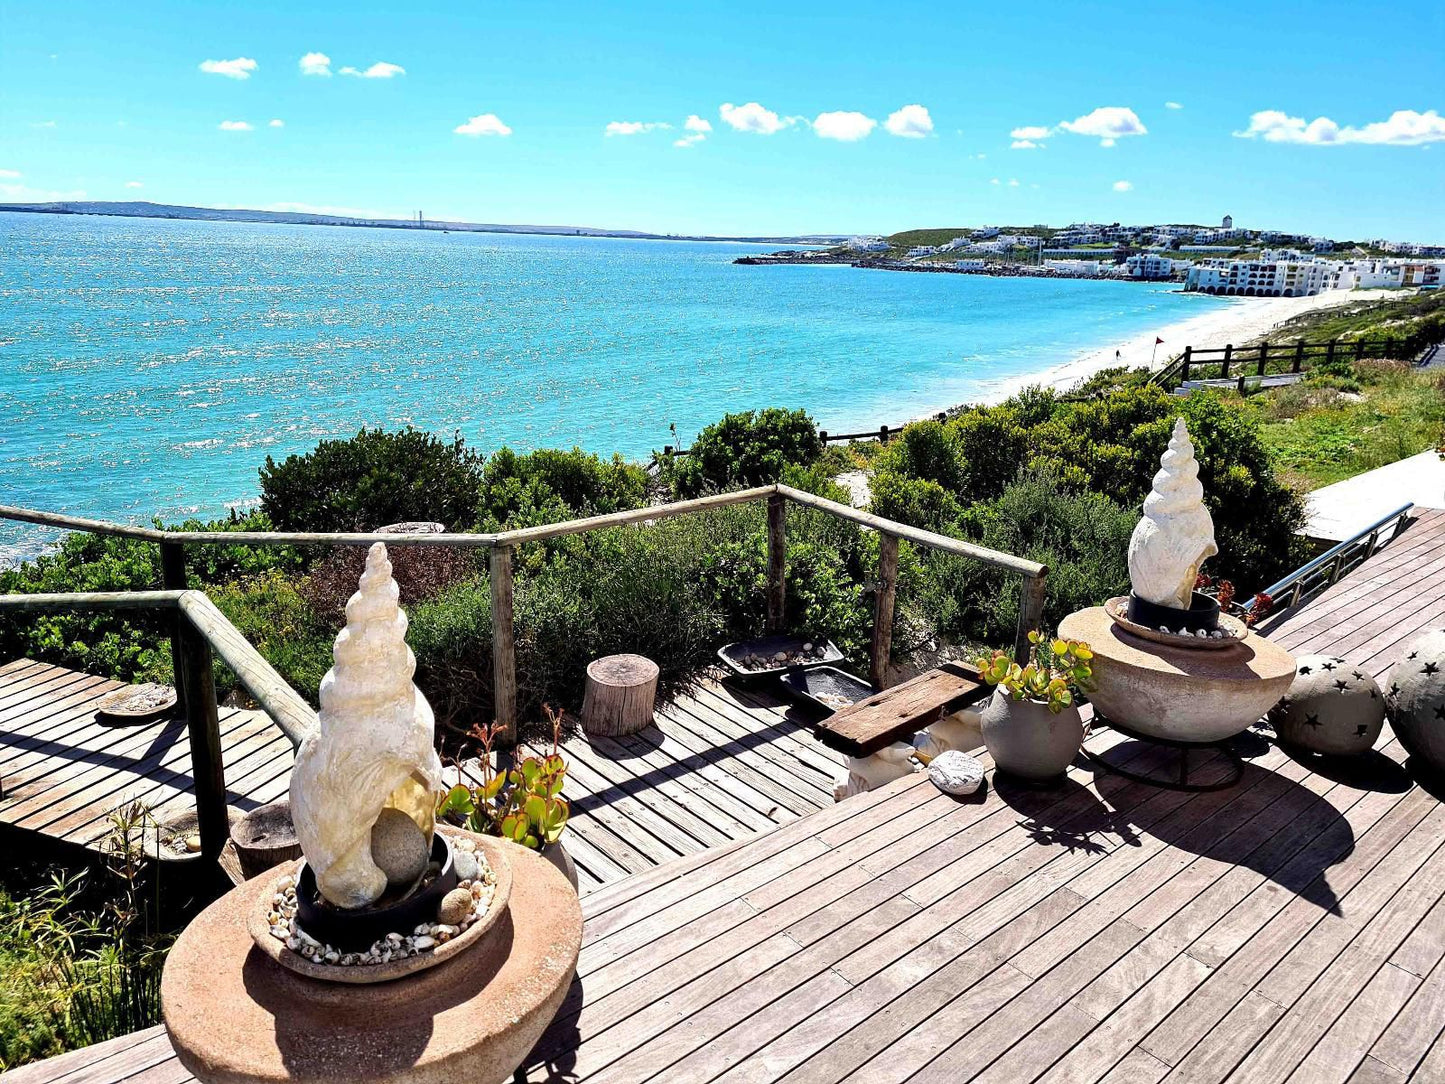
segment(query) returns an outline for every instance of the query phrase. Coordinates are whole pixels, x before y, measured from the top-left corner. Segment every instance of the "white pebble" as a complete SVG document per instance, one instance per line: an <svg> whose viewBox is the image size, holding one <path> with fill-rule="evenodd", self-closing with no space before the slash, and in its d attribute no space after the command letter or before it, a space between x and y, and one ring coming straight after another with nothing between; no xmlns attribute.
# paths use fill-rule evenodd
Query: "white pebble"
<svg viewBox="0 0 1445 1084"><path fill-rule="evenodd" d="M414 947L419 950L432 948L436 943L435 939L428 935L422 935L416 937L413 943Z"/></svg>

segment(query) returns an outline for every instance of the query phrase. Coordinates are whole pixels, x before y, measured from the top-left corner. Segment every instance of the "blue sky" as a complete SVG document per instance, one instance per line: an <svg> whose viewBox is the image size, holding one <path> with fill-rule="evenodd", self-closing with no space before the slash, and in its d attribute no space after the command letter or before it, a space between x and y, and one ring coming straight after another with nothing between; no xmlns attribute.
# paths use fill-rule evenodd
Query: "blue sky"
<svg viewBox="0 0 1445 1084"><path fill-rule="evenodd" d="M412 2L66 3L63 18L48 4L0 0L0 201L79 198L293 209L324 209L502 222L568 224L695 233L887 232L912 227L1095 220L1212 222L1228 212L1241 224L1346 236L1445 241L1445 5L1248 4L738 3L725 5Z"/></svg>

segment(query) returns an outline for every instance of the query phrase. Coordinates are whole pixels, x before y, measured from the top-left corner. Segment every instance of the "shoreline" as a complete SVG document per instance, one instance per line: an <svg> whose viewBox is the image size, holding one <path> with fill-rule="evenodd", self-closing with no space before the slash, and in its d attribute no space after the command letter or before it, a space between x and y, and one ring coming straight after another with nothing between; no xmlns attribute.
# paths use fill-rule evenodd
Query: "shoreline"
<svg viewBox="0 0 1445 1084"><path fill-rule="evenodd" d="M1149 367L1160 368L1188 346L1200 349L1242 344L1262 336L1301 313L1361 302L1373 302L1404 295L1399 290L1381 289L1332 291L1299 298L1234 298L1225 306L1077 355L1071 360L1037 372L1001 379L986 387L975 404L954 404L941 409L952 410L969 405L995 405L1027 387L1036 386L1061 392L1103 370L1121 366L1132 368ZM1155 338L1164 339L1155 354Z"/></svg>

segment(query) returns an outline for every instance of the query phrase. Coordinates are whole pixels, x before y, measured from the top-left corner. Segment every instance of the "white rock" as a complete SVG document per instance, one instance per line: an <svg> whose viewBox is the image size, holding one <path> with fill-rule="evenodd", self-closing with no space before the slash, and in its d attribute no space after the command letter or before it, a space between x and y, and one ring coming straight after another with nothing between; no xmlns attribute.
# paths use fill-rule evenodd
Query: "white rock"
<svg viewBox="0 0 1445 1084"><path fill-rule="evenodd" d="M963 796L975 793L982 785L984 777L983 766L976 758L952 749L943 753L933 759L928 768L930 782L946 793Z"/></svg>
<svg viewBox="0 0 1445 1084"><path fill-rule="evenodd" d="M473 853L458 850L454 851L453 862L459 881L472 881L479 875L479 862Z"/></svg>
<svg viewBox="0 0 1445 1084"><path fill-rule="evenodd" d="M411 680L416 663L404 640L408 621L397 604L398 592L383 542L371 546L358 591L347 604L347 625L338 636L333 650L334 665L322 681L317 730L305 737L298 751L291 780L290 806L297 837L323 897L339 907L355 908L374 902L386 888L386 877L370 857L371 829L384 807L398 808L416 821L430 843L435 795L441 788L441 765L434 747L434 721L431 709Z"/></svg>
<svg viewBox="0 0 1445 1084"><path fill-rule="evenodd" d="M1161 469L1154 475L1153 488L1143 504L1143 516L1135 528L1129 544L1128 563L1133 594L1146 601L1187 610L1202 563L1218 551L1211 517L1203 502L1203 489L1198 479L1199 467L1182 417L1176 423L1168 448L1161 457Z"/></svg>
<svg viewBox="0 0 1445 1084"><path fill-rule="evenodd" d="M431 936L427 935L423 935L415 938L413 942L413 947L418 950L433 948L436 943L435 939Z"/></svg>

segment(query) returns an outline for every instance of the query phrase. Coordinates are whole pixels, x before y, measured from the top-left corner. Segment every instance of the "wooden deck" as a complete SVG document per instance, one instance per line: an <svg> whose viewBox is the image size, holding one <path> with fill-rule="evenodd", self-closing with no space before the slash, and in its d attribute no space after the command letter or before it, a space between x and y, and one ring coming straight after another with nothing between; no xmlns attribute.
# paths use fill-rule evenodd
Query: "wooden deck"
<svg viewBox="0 0 1445 1084"><path fill-rule="evenodd" d="M1240 741L1248 765L1238 786L1190 795L1133 783L1079 761L1061 788L1031 791L993 779L981 799L952 800L918 775L756 834L603 885L584 898L584 948L572 994L524 1071L527 1080L642 1081L984 1081L1115 1084L1290 1081L1305 1084L1445 1081L1445 809L1405 771L1403 751L1387 729L1375 754L1345 769L1294 758L1256 733ZM1310 605L1274 620L1273 635L1297 652L1331 651L1382 675L1412 636L1445 617L1445 515L1430 514ZM14 1072L14 1084L188 1082L159 1027ZM1160 765L1171 753L1104 731L1089 738L1092 751L1138 770Z"/></svg>

